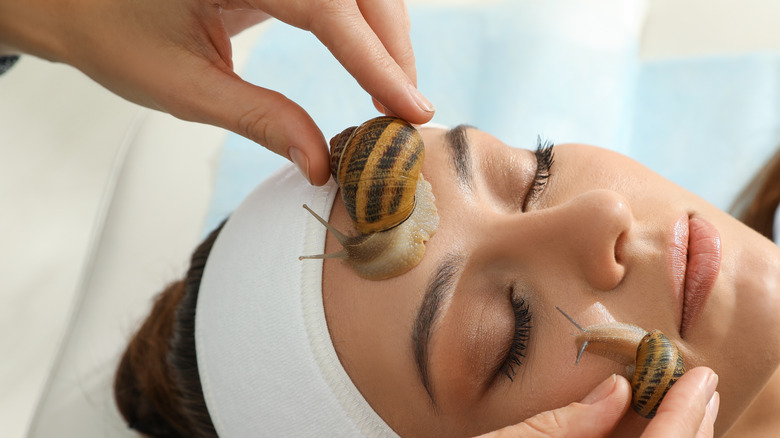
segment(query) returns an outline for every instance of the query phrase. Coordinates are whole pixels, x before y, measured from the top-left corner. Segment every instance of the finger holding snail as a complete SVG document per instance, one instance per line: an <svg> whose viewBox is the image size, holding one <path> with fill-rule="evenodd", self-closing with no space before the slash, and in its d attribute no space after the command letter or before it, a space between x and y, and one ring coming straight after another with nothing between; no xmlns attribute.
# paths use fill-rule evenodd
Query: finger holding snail
<svg viewBox="0 0 780 438"><path fill-rule="evenodd" d="M578 352L575 364L579 362L586 351L615 361L625 365L632 389L632 409L644 418L653 418L670 387L686 372L683 356L675 343L659 330L646 331L640 327L615 321L584 327L557 306L555 307L579 330L574 339Z"/></svg>

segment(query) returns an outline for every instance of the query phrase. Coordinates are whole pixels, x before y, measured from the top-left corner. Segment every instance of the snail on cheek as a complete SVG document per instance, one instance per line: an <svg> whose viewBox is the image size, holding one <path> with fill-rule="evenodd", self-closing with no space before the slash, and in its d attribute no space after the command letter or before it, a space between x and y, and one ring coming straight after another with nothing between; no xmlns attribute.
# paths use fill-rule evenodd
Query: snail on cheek
<svg viewBox="0 0 780 438"><path fill-rule="evenodd" d="M653 418L668 390L685 372L683 357L674 342L657 329L647 332L638 326L614 321L609 323L594 325L584 328L562 310L556 307L580 331L575 338L578 354L575 363L578 363L586 349L590 352L626 365L632 390L632 409L644 418Z"/></svg>
<svg viewBox="0 0 780 438"><path fill-rule="evenodd" d="M344 249L335 253L299 257L301 259L335 258L346 261L360 277L372 280L382 280L403 274L418 264L425 253L425 244L436 231L439 219L431 186L423 177L421 172L425 153L422 137L411 124L395 117L376 117L359 126L349 128L331 139L331 172L340 188L343 201L357 231L357 235L347 235L337 230L305 205L306 209L336 237Z"/></svg>

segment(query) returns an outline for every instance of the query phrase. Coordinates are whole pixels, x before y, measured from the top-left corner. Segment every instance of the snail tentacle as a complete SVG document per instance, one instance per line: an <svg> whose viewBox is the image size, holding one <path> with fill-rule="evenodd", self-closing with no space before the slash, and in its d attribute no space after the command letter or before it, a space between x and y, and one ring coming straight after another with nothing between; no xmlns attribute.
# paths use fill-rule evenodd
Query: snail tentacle
<svg viewBox="0 0 780 438"><path fill-rule="evenodd" d="M333 233L337 240L342 243L347 240L348 236L344 234L334 227L328 222L315 212L307 205L303 203L303 208L310 212L316 219L332 233ZM308 256L303 258L309 258Z"/></svg>
<svg viewBox="0 0 780 438"><path fill-rule="evenodd" d="M305 203L302 207L308 211L338 239L342 244L348 237L331 225L309 207ZM347 253L346 249L341 249L343 250L333 253L327 254L309 255L299 256L298 260L313 259L344 259L347 257Z"/></svg>
<svg viewBox="0 0 780 438"><path fill-rule="evenodd" d="M582 332L588 332L583 327L567 314L559 307L555 306L556 309L560 312L574 325ZM575 365L578 364L584 352L588 345L589 341L586 341L582 343L581 347L579 348L577 356L575 361Z"/></svg>

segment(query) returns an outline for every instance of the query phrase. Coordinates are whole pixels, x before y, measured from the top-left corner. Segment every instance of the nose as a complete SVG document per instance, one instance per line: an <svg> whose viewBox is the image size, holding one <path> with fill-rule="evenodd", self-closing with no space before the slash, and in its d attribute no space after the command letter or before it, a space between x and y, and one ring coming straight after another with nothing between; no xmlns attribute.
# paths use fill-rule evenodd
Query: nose
<svg viewBox="0 0 780 438"><path fill-rule="evenodd" d="M608 291L616 288L626 273L624 248L633 222L633 215L627 200L612 190L592 190L578 195L562 204L532 213L524 213L514 219L516 223L506 225L501 237L507 242L514 241L518 256L529 248L534 248L534 260L540 261L540 269L550 269L550 274L563 277L575 276L572 280L585 282L591 290Z"/></svg>
<svg viewBox="0 0 780 438"><path fill-rule="evenodd" d="M633 217L629 203L619 194L610 190L595 190L581 194L561 206L559 211L553 212L558 217L550 224L558 227L560 237L559 242L563 256L569 258L569 262L577 268L589 285L598 290L605 291L611 290L618 286L625 274L626 269L623 251L628 232L632 227ZM555 227L549 231L555 232Z"/></svg>

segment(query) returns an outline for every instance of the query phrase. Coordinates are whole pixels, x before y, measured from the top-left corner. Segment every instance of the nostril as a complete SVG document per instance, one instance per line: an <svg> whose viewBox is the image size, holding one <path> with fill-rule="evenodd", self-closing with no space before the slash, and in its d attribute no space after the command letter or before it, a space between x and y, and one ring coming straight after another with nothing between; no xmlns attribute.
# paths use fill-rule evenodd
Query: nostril
<svg viewBox="0 0 780 438"><path fill-rule="evenodd" d="M577 227L570 227L577 232L572 240L575 244L571 246L572 252L583 270L582 274L591 287L600 291L610 291L617 287L623 280L627 272L634 235L631 231L633 226L633 215L629 204L626 199L616 192L604 189L600 189L582 193L567 203L567 217L576 223Z"/></svg>
<svg viewBox="0 0 780 438"><path fill-rule="evenodd" d="M614 259L617 264L623 265L624 255L624 249L626 238L627 240L626 232L621 232L618 236L615 242L614 249Z"/></svg>

